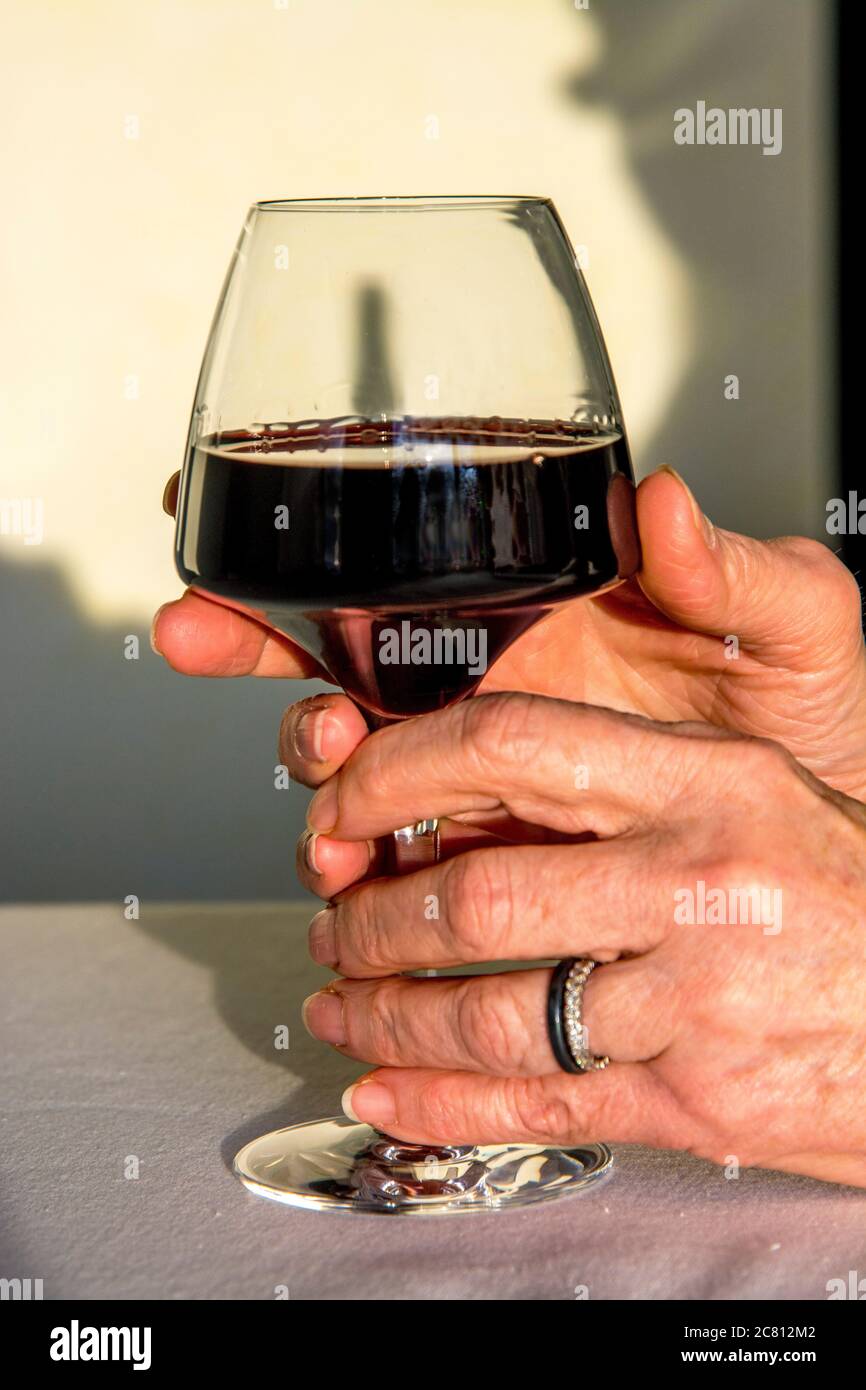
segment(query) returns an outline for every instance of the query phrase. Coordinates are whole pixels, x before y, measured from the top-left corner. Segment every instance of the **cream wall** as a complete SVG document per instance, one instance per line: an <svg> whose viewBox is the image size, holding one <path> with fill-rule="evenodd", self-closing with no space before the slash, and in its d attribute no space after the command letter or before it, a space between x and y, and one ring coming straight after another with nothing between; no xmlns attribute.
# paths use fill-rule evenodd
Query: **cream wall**
<svg viewBox="0 0 866 1390"><path fill-rule="evenodd" d="M716 520L757 531L817 530L831 466L825 413L827 277L833 238L826 222L828 113L826 5L800 0L591 0L588 11L558 0L47 0L37 5L6 1L0 265L5 330L0 345L0 497L43 503L44 541L1 535L7 690L13 727L4 799L13 850L5 883L9 897L96 896L126 891L211 896L277 892L303 799L273 807L271 725L291 689L214 689L167 674L146 649L137 665L121 658L125 634L145 636L152 609L176 592L169 525L158 507L164 478L179 465L198 365L218 289L248 203L260 198L356 193L487 192L552 194L582 255L618 380L639 472L667 459L693 480ZM676 150L672 110L703 96L727 105L785 106L785 151L773 160L754 150ZM746 386L736 411L721 400L724 371L742 372ZM232 812L220 804L231 781Z"/></svg>
<svg viewBox="0 0 866 1390"><path fill-rule="evenodd" d="M44 496L46 541L13 557L34 564L56 557L88 613L98 619L144 618L175 586L166 526L157 506L165 474L179 465L197 369L216 295L248 204L259 198L357 192L540 192L555 197L575 241L588 245L590 278L628 405L630 427L638 446L662 416L687 349L688 286L673 247L630 178L618 122L604 110L578 114L562 92L568 76L596 66L604 48L595 18L554 0L440 0L432 5L396 0L293 0L281 9L268 0L56 0L15 8L15 61L8 50L4 83L12 114L4 186L15 191L4 227L4 301L14 333L6 335L0 377L3 384L4 488L8 494ZM661 333L661 343L647 361L635 320Z"/></svg>

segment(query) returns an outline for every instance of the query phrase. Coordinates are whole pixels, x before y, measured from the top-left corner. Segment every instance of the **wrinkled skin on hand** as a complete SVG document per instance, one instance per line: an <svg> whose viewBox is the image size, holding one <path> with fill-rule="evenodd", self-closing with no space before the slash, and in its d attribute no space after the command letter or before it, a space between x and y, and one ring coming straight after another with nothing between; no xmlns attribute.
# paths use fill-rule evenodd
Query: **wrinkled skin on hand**
<svg viewBox="0 0 866 1390"><path fill-rule="evenodd" d="M515 1138L568 1143L600 1136L684 1148L717 1160L785 1168L832 1180L866 1184L864 1110L863 810L853 798L866 796L866 675L858 585L826 547L797 537L766 543L712 529L677 475L661 469L637 489L643 567L638 577L605 594L559 607L516 642L487 676L482 691L534 692L483 699L370 736L360 712L340 693L313 696L285 712L279 754L297 781L339 789L339 824L310 826L297 851L301 880L335 906L310 928L313 955L345 976L304 1010L313 1033L378 1068L349 1098L349 1109L403 1139L454 1141ZM176 670L198 675L322 676L312 659L252 615L189 591L154 619L154 644ZM495 959L529 960L581 954L606 962L588 982L584 1003L592 1047L617 1061L606 1072L571 1078L556 1070L542 1022L549 972L539 969L466 979L398 980L398 972ZM782 923L683 924L675 919L676 897L701 883L732 901L753 887L781 897ZM444 863L405 879L381 880L380 837L402 824L435 814L443 818ZM431 892L441 905L438 921L425 917L422 904ZM543 769L542 785L524 786L527 764ZM578 765L589 773L589 786L574 785ZM422 750L435 751L427 779Z"/></svg>
<svg viewBox="0 0 866 1390"><path fill-rule="evenodd" d="M320 787L308 813L318 853L326 842L365 844L418 816L504 811L513 822L546 827L549 842L478 847L408 876L358 882L315 918L310 931L313 957L346 976L306 1002L305 1021L315 1035L378 1068L348 1095L348 1112L404 1140L446 1142L528 1141L571 1145L598 1137L690 1151L718 1162L787 1169L839 1182L866 1183L866 808L815 779L778 745L689 723L664 724L544 697L504 694L480 699L381 731L360 743L341 771ZM584 1013L590 1049L615 1061L607 1070L574 1077L558 1070L543 1024L550 971L544 967L476 977L405 978L399 972L492 960L526 961L575 955L603 962L585 986ZM574 768L589 771L576 789Z"/></svg>

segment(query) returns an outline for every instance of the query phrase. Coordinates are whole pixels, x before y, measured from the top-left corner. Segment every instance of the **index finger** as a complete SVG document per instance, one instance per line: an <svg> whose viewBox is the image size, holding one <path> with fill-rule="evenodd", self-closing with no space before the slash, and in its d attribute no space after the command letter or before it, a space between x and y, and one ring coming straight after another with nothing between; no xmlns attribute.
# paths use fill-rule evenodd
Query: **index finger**
<svg viewBox="0 0 866 1390"><path fill-rule="evenodd" d="M319 789L308 810L308 825L314 831L344 840L373 838L414 822L504 806L512 816L570 834L589 832L603 839L645 825L676 796L695 765L693 740L704 740L700 763L705 766L720 732L698 724L660 724L638 716L546 697L512 693L483 696L378 731L358 747L341 770Z"/></svg>

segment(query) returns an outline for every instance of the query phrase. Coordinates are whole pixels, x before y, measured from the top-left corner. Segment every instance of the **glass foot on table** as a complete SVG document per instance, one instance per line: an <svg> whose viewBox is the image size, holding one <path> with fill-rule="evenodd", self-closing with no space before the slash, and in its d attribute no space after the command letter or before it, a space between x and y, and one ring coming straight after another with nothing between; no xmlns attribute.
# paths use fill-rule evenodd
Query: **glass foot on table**
<svg viewBox="0 0 866 1390"><path fill-rule="evenodd" d="M567 1149L519 1144L425 1147L390 1139L365 1124L338 1117L279 1129L245 1144L234 1160L234 1172L251 1191L276 1201L307 1208L402 1215L472 1212L526 1205L585 1190L609 1174L614 1158L604 1144L589 1144Z"/></svg>

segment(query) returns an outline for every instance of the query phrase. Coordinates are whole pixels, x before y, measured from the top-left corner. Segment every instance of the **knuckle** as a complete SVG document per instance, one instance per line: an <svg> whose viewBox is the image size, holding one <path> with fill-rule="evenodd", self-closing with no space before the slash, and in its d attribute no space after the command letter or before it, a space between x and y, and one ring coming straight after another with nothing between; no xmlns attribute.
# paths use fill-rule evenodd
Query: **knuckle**
<svg viewBox="0 0 866 1390"><path fill-rule="evenodd" d="M785 544L787 551L809 571L809 579L820 588L822 601L830 603L830 616L838 615L841 620L849 624L854 623L860 628L862 613L862 596L856 579L849 569L827 545L811 538L798 536L786 538Z"/></svg>
<svg viewBox="0 0 866 1390"><path fill-rule="evenodd" d="M737 968L718 972L713 979L711 992L689 1000L686 1011L687 1022L694 1028L713 1033L721 1029L730 1030L743 1025L749 1013L749 982ZM708 1111L702 1118L711 1118L712 1102L709 1094L703 1099Z"/></svg>
<svg viewBox="0 0 866 1390"><path fill-rule="evenodd" d="M762 1037L767 1020L768 1000L755 966L755 956L750 944L756 928L736 923L723 927L724 937L716 948L709 941L704 960L691 977L692 989L682 992L679 1015L682 1029L681 1037L725 1038L728 1042L745 1035ZM702 1089L701 1094L712 1115L714 1089L720 1082L720 1071L709 1089ZM696 1084L705 1064L696 1062L690 1080ZM720 930L709 927L707 933Z"/></svg>
<svg viewBox="0 0 866 1390"><path fill-rule="evenodd" d="M756 1096L753 1078L741 1079L722 1075L713 1077L713 1085L681 1087L677 1097L683 1148L694 1156L724 1167L735 1161L742 1169L760 1161L761 1138L773 1130L772 1110Z"/></svg>
<svg viewBox="0 0 866 1390"><path fill-rule="evenodd" d="M827 561L835 558L826 545L816 539L799 535L792 535L772 544L781 546L788 555L810 569L827 567Z"/></svg>
<svg viewBox="0 0 866 1390"><path fill-rule="evenodd" d="M741 878L741 867L743 862L738 852L733 849L719 849L713 854L705 858L698 868L698 875L708 887L715 889L726 889L739 882Z"/></svg>
<svg viewBox="0 0 866 1390"><path fill-rule="evenodd" d="M761 859L737 848L723 849L706 857L699 869L699 874L708 889L721 889L728 893L734 890L743 890L762 885L766 881L768 865Z"/></svg>
<svg viewBox="0 0 866 1390"><path fill-rule="evenodd" d="M462 740L468 750L485 769L500 768L503 761L529 760L535 757L545 736L539 716L538 698L523 694L510 693L479 697L468 701L461 706Z"/></svg>
<svg viewBox="0 0 866 1390"><path fill-rule="evenodd" d="M833 567L833 580L835 600L848 623L855 626L859 635L862 627L863 615L863 598L858 581L852 572L836 557L832 555Z"/></svg>
<svg viewBox="0 0 866 1390"><path fill-rule="evenodd" d="M389 753L390 745L372 736L360 745L353 756L340 770L340 782L341 800L346 799L352 792L361 793L365 802L377 805L387 801L391 796L395 779L401 776L393 751Z"/></svg>
<svg viewBox="0 0 866 1390"><path fill-rule="evenodd" d="M467 1108L464 1089L461 1085L461 1078L450 1075L432 1075L422 1082L417 1094L417 1112L426 1137L432 1140L443 1140L447 1142L463 1142L470 1134L473 1127Z"/></svg>
<svg viewBox="0 0 866 1390"><path fill-rule="evenodd" d="M841 561L832 555L833 569L832 580L824 581L831 583L832 611L838 612L840 623L844 631L853 630L859 643L862 636L863 610L863 596L856 578Z"/></svg>
<svg viewBox="0 0 866 1390"><path fill-rule="evenodd" d="M746 777L764 794L768 785L777 785L797 774L798 764L792 754L779 743L768 738L756 737L743 737L734 751L736 760ZM726 752L730 757L730 748Z"/></svg>
<svg viewBox="0 0 866 1390"><path fill-rule="evenodd" d="M372 893L365 891L363 887L337 905L334 922L338 968L345 971L352 964L360 964L369 968L390 969L393 964L387 957L388 934L381 931Z"/></svg>
<svg viewBox="0 0 866 1390"><path fill-rule="evenodd" d="M384 981L379 983L361 1002L361 1009L365 1018L365 1035L361 1048L369 1051L371 1059L382 1065L401 1065L401 1055L405 1055L406 1013L401 1008L401 995L397 982ZM350 1017L355 1016L355 1010L348 1010Z"/></svg>
<svg viewBox="0 0 866 1390"><path fill-rule="evenodd" d="M523 1070L529 1041L524 1018L517 998L506 976L494 976L487 979L472 979L460 988L455 998L457 1033L470 1060L485 1070L507 1075Z"/></svg>
<svg viewBox="0 0 866 1390"><path fill-rule="evenodd" d="M497 851L480 850L461 855L449 862L445 878L444 904L446 921L455 949L463 961L484 960L495 956L495 944L511 915L511 882L501 854Z"/></svg>
<svg viewBox="0 0 866 1390"><path fill-rule="evenodd" d="M538 1078L511 1078L504 1091L503 1100L510 1132L532 1142L568 1142L573 1128L572 1107L560 1084L555 1089ZM555 1083L559 1083L560 1078L554 1078Z"/></svg>

